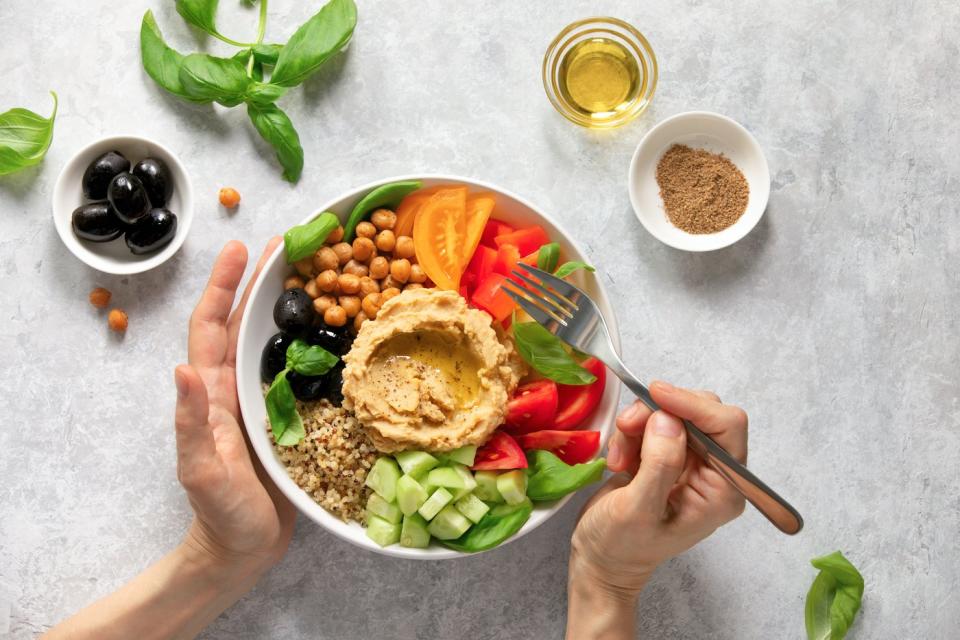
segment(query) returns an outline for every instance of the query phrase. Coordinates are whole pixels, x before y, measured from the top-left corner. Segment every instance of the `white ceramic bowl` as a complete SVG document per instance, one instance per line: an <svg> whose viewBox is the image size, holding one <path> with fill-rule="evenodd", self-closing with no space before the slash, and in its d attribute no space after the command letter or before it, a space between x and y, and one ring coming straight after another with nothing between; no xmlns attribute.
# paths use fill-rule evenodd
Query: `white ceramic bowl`
<svg viewBox="0 0 960 640"><path fill-rule="evenodd" d="M188 234L193 218L193 193L189 178L181 162L173 152L158 142L138 136L115 136L99 140L81 149L69 160L61 171L54 188L52 206L55 227L64 244L78 259L97 270L113 274L134 274L146 271L162 264L178 251ZM121 152L133 165L145 158L154 157L163 160L171 171L174 183L173 193L166 207L177 216L177 228L173 240L161 250L145 255L134 255L127 247L122 237L106 243L89 242L78 238L73 231L71 221L73 211L87 201L82 194L82 176L87 167L94 159L110 150Z"/></svg>
<svg viewBox="0 0 960 640"><path fill-rule="evenodd" d="M770 180L768 165L758 142L745 128L730 118L712 112L694 111L679 114L666 119L649 130L636 149L629 170L628 180L631 203L639 221L656 238L673 248L697 252L716 250L733 244L749 233L763 216L769 196ZM674 226L667 217L656 180L656 166L665 152L674 144L682 144L723 154L739 168L748 182L750 191L746 211L733 225L719 232L710 234L690 234Z"/></svg>
<svg viewBox="0 0 960 640"><path fill-rule="evenodd" d="M426 549L412 549L394 545L382 548L366 537L364 529L359 524L343 522L320 506L289 477L267 434L266 415L259 370L262 349L269 337L278 331L271 317L274 303L282 291L282 280L291 273L291 267L285 263L282 244L268 260L258 281L254 284L240 328L237 362L237 381L240 406L248 434L254 450L273 481L301 512L343 540L372 551L398 557L430 560L458 557L468 555L435 544ZM497 201L494 216L517 225L541 224L561 246L562 259L590 261L569 235L549 216L522 198L494 185L456 176L416 175L385 179L359 187L317 207L308 206L313 212L302 221L290 220L276 230L279 235L294 224L307 222L319 212L330 211L344 219L356 202L373 188L393 181L419 179L427 186L442 184L466 184L473 191L494 192ZM592 428L601 431L601 441L604 445L612 432L621 389L615 378L609 376L603 397L591 421ZM619 349L619 334L609 299L598 277L580 272L573 281L587 290L598 304ZM510 541L516 540L545 522L567 502L569 496L561 500L537 505L528 522Z"/></svg>

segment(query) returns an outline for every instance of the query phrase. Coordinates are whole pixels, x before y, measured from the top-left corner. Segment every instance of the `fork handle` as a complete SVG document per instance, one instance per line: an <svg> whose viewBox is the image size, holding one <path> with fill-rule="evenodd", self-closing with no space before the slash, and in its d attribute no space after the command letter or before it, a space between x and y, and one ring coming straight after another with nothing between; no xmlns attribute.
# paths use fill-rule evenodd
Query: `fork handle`
<svg viewBox="0 0 960 640"><path fill-rule="evenodd" d="M791 535L798 533L803 528L803 519L795 508L757 477L711 438L690 421L682 420L688 434L687 443L688 447L702 458L707 464L721 475L748 501L782 532ZM620 365L611 368L631 391L653 412L661 409L653 399L647 387L643 384L621 363L615 363Z"/></svg>

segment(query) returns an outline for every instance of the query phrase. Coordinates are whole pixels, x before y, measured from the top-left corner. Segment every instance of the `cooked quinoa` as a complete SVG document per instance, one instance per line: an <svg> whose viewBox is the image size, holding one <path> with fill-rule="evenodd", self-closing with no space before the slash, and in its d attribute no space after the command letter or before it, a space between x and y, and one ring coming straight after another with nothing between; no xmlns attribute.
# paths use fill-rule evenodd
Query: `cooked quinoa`
<svg viewBox="0 0 960 640"><path fill-rule="evenodd" d="M364 485L367 474L377 457L377 452L363 428L352 414L345 409L323 400L309 403L297 402L297 409L303 421L306 435L300 443L294 446L274 446L286 467L289 476L321 506L346 521L363 522L364 507L371 491Z"/></svg>

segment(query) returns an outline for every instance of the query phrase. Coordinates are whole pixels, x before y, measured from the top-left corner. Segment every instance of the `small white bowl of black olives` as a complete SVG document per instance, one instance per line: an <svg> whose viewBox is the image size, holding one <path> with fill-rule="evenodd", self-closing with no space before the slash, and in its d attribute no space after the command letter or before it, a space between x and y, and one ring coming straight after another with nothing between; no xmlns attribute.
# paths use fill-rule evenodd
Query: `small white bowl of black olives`
<svg viewBox="0 0 960 640"><path fill-rule="evenodd" d="M115 274L131 274L143 272L162 264L180 248L189 230L193 215L192 187L182 164L170 150L153 140L134 136L116 136L97 141L80 150L65 166L58 177L53 193L53 212L56 229L67 248L84 263L100 271Z"/></svg>

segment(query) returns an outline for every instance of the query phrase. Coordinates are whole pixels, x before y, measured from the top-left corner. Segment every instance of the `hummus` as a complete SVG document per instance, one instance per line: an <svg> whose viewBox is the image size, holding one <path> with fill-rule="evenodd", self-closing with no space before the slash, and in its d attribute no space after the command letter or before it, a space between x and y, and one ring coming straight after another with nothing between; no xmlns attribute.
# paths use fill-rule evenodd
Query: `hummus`
<svg viewBox="0 0 960 640"><path fill-rule="evenodd" d="M483 444L503 421L508 400L517 385L524 368L509 338L493 330L489 315L469 307L457 292L420 288L406 291L384 303L375 320L364 322L344 362L343 406L352 411L367 430L377 450L387 453L411 449L446 451L462 446Z"/></svg>

